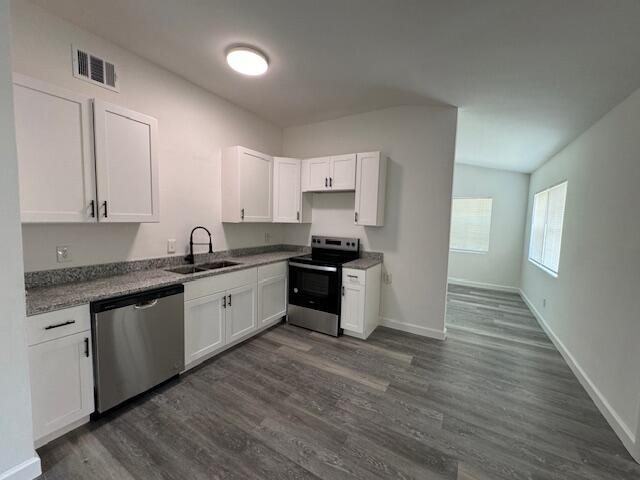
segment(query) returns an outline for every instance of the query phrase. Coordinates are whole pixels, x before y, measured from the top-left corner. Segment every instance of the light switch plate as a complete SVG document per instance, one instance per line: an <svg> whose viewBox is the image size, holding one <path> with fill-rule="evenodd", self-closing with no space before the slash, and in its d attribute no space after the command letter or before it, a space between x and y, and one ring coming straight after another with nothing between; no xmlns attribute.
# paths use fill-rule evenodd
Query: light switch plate
<svg viewBox="0 0 640 480"><path fill-rule="evenodd" d="M167 252L168 254L172 254L176 252L176 239L168 239L167 244Z"/></svg>
<svg viewBox="0 0 640 480"><path fill-rule="evenodd" d="M71 254L69 246L57 246L56 248L56 252L57 262L60 263L66 263L71 262L72 258L71 259Z"/></svg>

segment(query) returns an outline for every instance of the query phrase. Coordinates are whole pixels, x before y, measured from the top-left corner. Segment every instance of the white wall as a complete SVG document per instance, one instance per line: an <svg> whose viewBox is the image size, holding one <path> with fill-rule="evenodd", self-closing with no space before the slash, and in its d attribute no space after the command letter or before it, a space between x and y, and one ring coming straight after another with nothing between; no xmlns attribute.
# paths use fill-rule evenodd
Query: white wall
<svg viewBox="0 0 640 480"><path fill-rule="evenodd" d="M314 195L313 226L290 225L286 229L285 242L309 245L311 234L360 237L364 249L384 252L386 270L392 274L392 285L383 285L383 315L391 325L425 335L443 336L444 322L451 195L457 110L453 108L413 107L397 107L309 125L285 129L283 150L286 155L301 158L321 155L380 150L389 157L385 224L383 228L357 226L353 224L354 193L330 193Z"/></svg>
<svg viewBox="0 0 640 480"><path fill-rule="evenodd" d="M2 239L0 256L0 355L0 478L8 478L12 469L17 479L18 469L23 478L33 478L39 474L40 464L33 448L31 409L27 351L24 325L25 307L18 191L18 178L13 115L11 76L9 1L0 0L0 172L0 235Z"/></svg>
<svg viewBox="0 0 640 480"><path fill-rule="evenodd" d="M177 238L177 251L184 253L188 247L188 234L193 226L201 224L213 230L215 250L265 244L265 231L271 235L271 243L281 243L281 228L276 225L221 225L220 220L220 187L219 168L220 148L238 143L271 154L279 154L282 143L281 129L155 65L40 9L29 2L14 1L12 14L14 71L44 80L62 87L127 107L157 117L159 124L160 179L160 210L161 220L160 224L84 225L28 225L23 228L26 271L166 255L167 238ZM71 43L114 60L121 70L121 93L115 93L74 78L71 69ZM56 245L70 245L73 262L60 265L55 260Z"/></svg>
<svg viewBox="0 0 640 480"><path fill-rule="evenodd" d="M501 288L517 291L520 283L523 244L529 185L529 175L515 172L456 164L454 172L453 195L461 197L489 197L493 199L489 249L488 253L449 252L449 280L455 283L483 286L489 288Z"/></svg>
<svg viewBox="0 0 640 480"><path fill-rule="evenodd" d="M633 444L639 431L640 369L640 312L638 300L640 296L640 214L639 210L640 160L640 89L615 108L531 176L527 226L530 222L534 193L568 179L567 195L559 274L555 279L527 261L528 241L523 262L522 291L543 321L577 373L618 433L640 460L640 448Z"/></svg>

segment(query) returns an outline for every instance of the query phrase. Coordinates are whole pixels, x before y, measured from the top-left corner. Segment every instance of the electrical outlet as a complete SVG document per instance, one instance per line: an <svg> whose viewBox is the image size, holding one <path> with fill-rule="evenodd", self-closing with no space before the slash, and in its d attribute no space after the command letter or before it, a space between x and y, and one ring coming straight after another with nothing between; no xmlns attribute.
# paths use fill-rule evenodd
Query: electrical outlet
<svg viewBox="0 0 640 480"><path fill-rule="evenodd" d="M388 285L392 283L392 274L389 272L385 272L383 275L383 282Z"/></svg>
<svg viewBox="0 0 640 480"><path fill-rule="evenodd" d="M176 239L168 239L167 244L167 252L168 254L172 254L176 252Z"/></svg>
<svg viewBox="0 0 640 480"><path fill-rule="evenodd" d="M57 246L56 249L56 254L57 262L60 263L64 263L71 262L72 258L71 259L71 254L69 246Z"/></svg>

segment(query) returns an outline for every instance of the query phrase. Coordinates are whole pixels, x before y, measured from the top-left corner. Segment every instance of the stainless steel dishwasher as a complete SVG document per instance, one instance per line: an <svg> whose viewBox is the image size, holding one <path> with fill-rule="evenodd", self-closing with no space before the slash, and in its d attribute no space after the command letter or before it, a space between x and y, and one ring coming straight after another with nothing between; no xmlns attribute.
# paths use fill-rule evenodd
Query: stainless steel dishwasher
<svg viewBox="0 0 640 480"><path fill-rule="evenodd" d="M91 303L92 329L94 352L94 366L96 409L97 413L101 413L169 379L184 370L184 286L178 285Z"/></svg>

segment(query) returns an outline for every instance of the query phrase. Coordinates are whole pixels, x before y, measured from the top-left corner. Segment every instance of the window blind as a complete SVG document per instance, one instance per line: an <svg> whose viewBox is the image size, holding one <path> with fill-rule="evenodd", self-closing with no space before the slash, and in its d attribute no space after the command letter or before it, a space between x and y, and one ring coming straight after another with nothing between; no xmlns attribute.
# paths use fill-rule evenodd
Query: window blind
<svg viewBox="0 0 640 480"><path fill-rule="evenodd" d="M567 181L549 189L541 191L534 196L529 254L529 259L535 263L549 270L554 274L558 274L560 257L563 224L566 198Z"/></svg>
<svg viewBox="0 0 640 480"><path fill-rule="evenodd" d="M453 250L477 252L487 252L489 248L490 233L492 206L492 198L454 198L452 205L452 215L450 239L450 249Z"/></svg>

